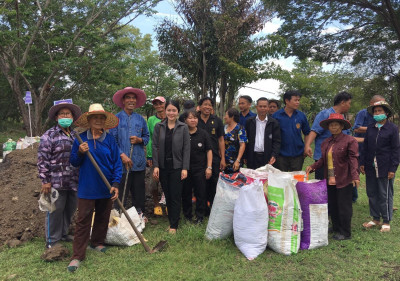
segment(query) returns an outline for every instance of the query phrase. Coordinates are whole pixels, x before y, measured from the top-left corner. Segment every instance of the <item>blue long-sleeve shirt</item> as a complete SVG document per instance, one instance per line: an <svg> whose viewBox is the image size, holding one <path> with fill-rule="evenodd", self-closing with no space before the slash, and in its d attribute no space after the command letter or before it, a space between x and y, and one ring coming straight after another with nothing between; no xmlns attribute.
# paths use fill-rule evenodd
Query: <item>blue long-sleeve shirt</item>
<svg viewBox="0 0 400 281"><path fill-rule="evenodd" d="M120 158L119 149L115 141L114 137L104 132L99 139L94 140L90 130L80 134L83 142L87 142L89 147L90 152L110 184L115 187L118 187L122 176L122 162ZM79 154L79 143L77 139L75 139L70 156L70 163L76 167L80 167L78 190L78 198L87 199L102 199L111 197L109 190L103 181L88 157L87 154Z"/></svg>
<svg viewBox="0 0 400 281"><path fill-rule="evenodd" d="M119 124L117 127L110 130L110 134L114 136L118 146L121 154L123 153L129 157L131 144L130 139L131 136L136 136L142 138L143 142L138 144L133 145L133 152L131 160L132 160L133 164L131 171L142 171L146 169L146 160L145 153L144 149L149 141L149 133L148 128L146 122L142 116L134 112L130 116L123 110L116 114L119 119Z"/></svg>

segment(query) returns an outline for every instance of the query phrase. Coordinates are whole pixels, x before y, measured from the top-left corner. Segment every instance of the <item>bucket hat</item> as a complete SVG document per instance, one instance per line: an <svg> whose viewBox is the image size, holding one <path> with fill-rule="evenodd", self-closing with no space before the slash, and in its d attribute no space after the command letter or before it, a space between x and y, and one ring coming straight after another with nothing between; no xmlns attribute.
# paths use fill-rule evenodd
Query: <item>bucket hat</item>
<svg viewBox="0 0 400 281"><path fill-rule="evenodd" d="M385 101L380 101L376 102L372 105L367 108L368 113L371 113L369 114L374 115L373 113L374 109L376 106L380 106L386 109L386 112L388 112L388 117L389 117L393 116L394 112L394 111L389 104Z"/></svg>
<svg viewBox="0 0 400 281"><path fill-rule="evenodd" d="M70 110L71 110L73 116L73 120L77 120L80 116L81 115L81 111L80 107L74 104L73 104L66 101L65 102L61 102L56 105L52 106L49 111L48 115L49 119L57 121L57 112L63 108L67 108Z"/></svg>
<svg viewBox="0 0 400 281"><path fill-rule="evenodd" d="M328 130L329 126L329 123L334 122L338 122L344 125L344 130L351 128L351 125L349 121L344 119L343 115L339 113L331 113L329 117L327 119L323 120L320 122L320 126L324 129Z"/></svg>

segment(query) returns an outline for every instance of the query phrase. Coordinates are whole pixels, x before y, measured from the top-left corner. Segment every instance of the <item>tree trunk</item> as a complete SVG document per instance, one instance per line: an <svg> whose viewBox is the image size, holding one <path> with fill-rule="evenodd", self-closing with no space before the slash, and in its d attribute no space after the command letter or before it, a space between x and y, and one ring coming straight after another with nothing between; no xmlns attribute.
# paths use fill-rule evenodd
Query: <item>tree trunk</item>
<svg viewBox="0 0 400 281"><path fill-rule="evenodd" d="M225 107L227 88L227 80L226 73L224 72L222 73L221 74L221 81L219 94L220 98L219 116L221 117L224 116L225 111Z"/></svg>

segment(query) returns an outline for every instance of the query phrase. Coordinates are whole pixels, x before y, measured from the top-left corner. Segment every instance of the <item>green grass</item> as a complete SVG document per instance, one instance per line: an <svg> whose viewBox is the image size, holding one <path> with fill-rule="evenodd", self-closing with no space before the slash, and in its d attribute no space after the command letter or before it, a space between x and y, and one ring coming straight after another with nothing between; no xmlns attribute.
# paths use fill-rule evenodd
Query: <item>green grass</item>
<svg viewBox="0 0 400 281"><path fill-rule="evenodd" d="M10 249L5 246L0 248L0 281L14 276L13 280L383 280L400 280L400 233L399 226L400 210L394 213L391 232L383 234L377 229L365 231L360 224L369 220L368 201L365 190L365 177L362 176L358 202L353 205L352 239L340 242L329 239L329 246L309 251L300 251L297 255L283 256L268 249L255 260L249 262L236 247L233 238L217 241L207 241L204 237L206 225L194 226L182 222L176 236L171 236L165 231L168 225L167 218L158 219L159 225L147 224L144 234L151 248L160 240L168 240L168 246L161 252L148 255L140 244L129 247L110 247L106 254L88 251L86 259L74 275L66 271L69 260L49 263L41 260L40 256L44 250L44 239L36 239L17 248ZM396 176L394 206L400 206L398 193L400 192L400 171ZM311 164L312 160L308 158L304 166ZM64 244L72 251L71 243Z"/></svg>

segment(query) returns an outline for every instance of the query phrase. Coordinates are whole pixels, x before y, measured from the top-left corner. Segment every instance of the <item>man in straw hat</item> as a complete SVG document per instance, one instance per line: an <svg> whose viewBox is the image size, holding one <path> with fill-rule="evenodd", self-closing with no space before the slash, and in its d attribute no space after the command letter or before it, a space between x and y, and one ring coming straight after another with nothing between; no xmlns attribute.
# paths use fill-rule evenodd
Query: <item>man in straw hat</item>
<svg viewBox="0 0 400 281"><path fill-rule="evenodd" d="M370 213L372 220L363 224L364 228L374 228L381 225L381 218L383 222L380 232L390 232L390 222L393 216L393 187L395 174L399 164L399 155L400 151L399 138L399 132L397 127L387 119L395 113L386 101L378 101L367 108L369 114L373 115L375 123L368 125L364 142L363 152L360 158L360 172L366 175L366 188L369 201Z"/></svg>
<svg viewBox="0 0 400 281"><path fill-rule="evenodd" d="M125 168L123 176L123 183L128 175L128 180L127 189L130 190L132 198L132 205L136 207L138 213L145 219L144 215L145 207L145 180L146 160L144 148L149 143L149 132L145 119L139 114L134 112L135 109L144 105L146 101L146 95L144 91L140 89L128 87L116 92L113 97L113 102L123 110L116 114L120 121L119 126L109 131L116 139L120 152L121 159ZM131 145L133 148L132 154L130 158ZM120 196L122 200L123 192L120 192Z"/></svg>
<svg viewBox="0 0 400 281"><path fill-rule="evenodd" d="M358 165L358 144L354 137L345 134L341 131L351 129L351 123L344 119L343 115L339 113L331 113L328 118L320 122L320 126L324 129L329 131L331 136L325 139L321 145L321 158L312 165L306 168L307 173L311 172L317 169L323 168L324 172L324 177L327 181L328 199L328 207L332 222L332 228L335 233L333 237L336 240L344 240L351 239L352 196L353 186L359 186L359 175L357 171Z"/></svg>
<svg viewBox="0 0 400 281"><path fill-rule="evenodd" d="M67 102L62 102L51 107L48 114L49 119L56 121L57 125L49 129L41 136L40 143L38 150L38 160L37 164L40 178L42 182L41 192L46 195L50 193L52 189L56 189L60 195L55 203L56 210L52 212L47 212L45 220L45 226L46 248L50 248L56 244L59 240L72 241L72 237L68 233L71 221L76 209L76 194L78 183L78 169L70 165L70 153L75 137L75 132L71 130L71 123L81 115L81 111L78 106Z"/></svg>
<svg viewBox="0 0 400 281"><path fill-rule="evenodd" d="M76 224L75 235L73 243L73 257L67 269L71 272L75 271L79 266L81 261L85 258L87 245L90 237L90 249L102 252L106 251L104 244L107 232L109 219L112 206L112 201L118 198L118 189L122 174L122 163L120 157L120 152L114 137L104 130L113 128L118 125L118 118L110 112L106 112L100 104L93 104L89 106L89 111L83 114L75 123L78 126L88 130L80 134L83 143L79 144L78 140L75 140L72 148L70 159L72 165L76 167L80 167L79 177L78 200L78 214ZM89 151L112 187L110 191L87 156L87 151ZM94 208L96 212L91 235L90 234L91 224Z"/></svg>

